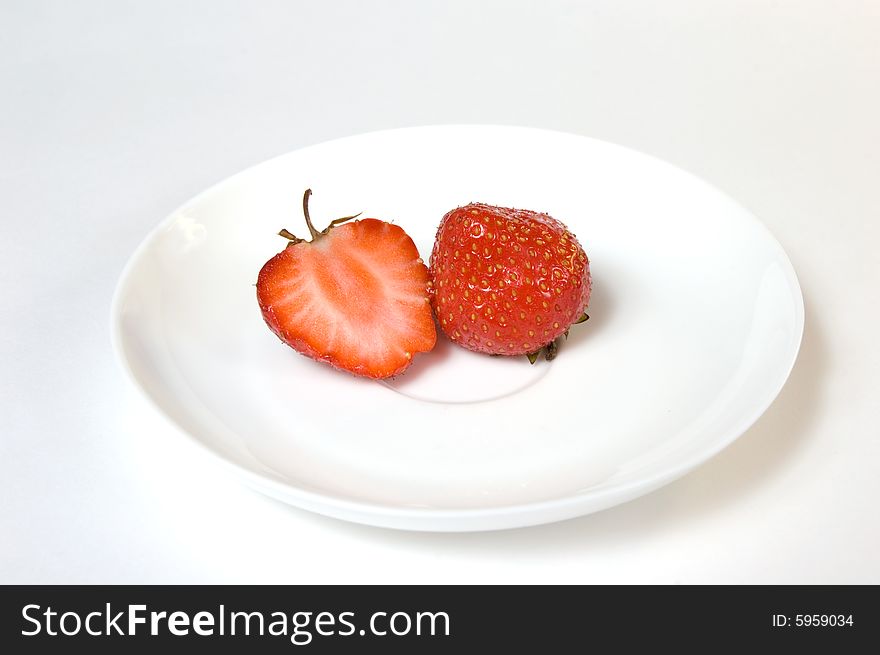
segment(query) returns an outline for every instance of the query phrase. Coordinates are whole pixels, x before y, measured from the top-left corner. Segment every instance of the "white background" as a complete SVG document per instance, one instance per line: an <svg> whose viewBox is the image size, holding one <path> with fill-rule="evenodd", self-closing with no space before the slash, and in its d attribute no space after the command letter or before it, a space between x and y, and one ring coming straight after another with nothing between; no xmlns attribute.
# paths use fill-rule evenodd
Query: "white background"
<svg viewBox="0 0 880 655"><path fill-rule="evenodd" d="M259 583L403 582L880 583L880 435L878 269L880 199L880 6L875 2L739 1L601 2L5 2L0 3L0 257L0 391L0 583L248 582ZM109 304L118 274L143 235L184 200L234 172L277 154L332 138L388 127L460 122L517 124L557 129L609 140L667 159L718 186L762 218L789 253L803 286L807 315L802 352L787 386L765 416L729 449L687 477L649 496L605 512L556 525L487 534L417 534L351 525L289 508L245 488L149 409L116 366L109 343Z"/></svg>

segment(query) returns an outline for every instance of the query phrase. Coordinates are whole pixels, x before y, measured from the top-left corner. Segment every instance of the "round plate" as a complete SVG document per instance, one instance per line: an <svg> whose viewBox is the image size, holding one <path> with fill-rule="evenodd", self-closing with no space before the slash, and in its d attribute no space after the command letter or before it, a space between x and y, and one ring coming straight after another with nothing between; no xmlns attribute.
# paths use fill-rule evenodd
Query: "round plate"
<svg viewBox="0 0 880 655"><path fill-rule="evenodd" d="M690 471L731 443L761 415L781 389L795 361L803 330L803 302L795 273L782 248L755 217L708 184L664 162L615 145L583 137L535 129L492 126L434 126L371 133L321 144L278 157L231 177L189 201L159 225L134 253L119 282L112 310L114 346L124 368L156 407L199 443L237 469L257 489L292 504L338 518L394 528L459 531L507 528L561 520L610 507L655 489ZM588 322L574 327L554 362L477 355L440 339L434 352L417 356L407 373L387 383L360 379L305 358L280 342L263 323L253 287L262 264L287 244L276 232L283 227L304 234L300 200L306 187L314 189L310 210L317 224L358 212L402 225L427 260L438 223L446 211L471 201L544 211L564 222L578 237L592 261L593 289Z"/></svg>

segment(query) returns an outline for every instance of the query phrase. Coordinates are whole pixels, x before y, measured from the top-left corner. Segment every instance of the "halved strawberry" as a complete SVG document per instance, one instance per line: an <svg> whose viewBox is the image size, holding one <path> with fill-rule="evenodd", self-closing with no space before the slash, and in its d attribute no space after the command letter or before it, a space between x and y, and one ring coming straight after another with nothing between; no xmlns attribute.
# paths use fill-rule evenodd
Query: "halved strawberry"
<svg viewBox="0 0 880 655"><path fill-rule="evenodd" d="M303 208L312 241L301 240L284 229L280 234L290 240L287 248L270 259L260 271L257 283L257 297L265 321L281 340L302 354L355 374L371 378L386 378L402 372L411 362L414 354L431 350L437 337L428 296L428 272L411 238L398 226L372 218L341 224L356 216L336 220L320 233L313 226L307 209L311 190L305 190Z"/></svg>

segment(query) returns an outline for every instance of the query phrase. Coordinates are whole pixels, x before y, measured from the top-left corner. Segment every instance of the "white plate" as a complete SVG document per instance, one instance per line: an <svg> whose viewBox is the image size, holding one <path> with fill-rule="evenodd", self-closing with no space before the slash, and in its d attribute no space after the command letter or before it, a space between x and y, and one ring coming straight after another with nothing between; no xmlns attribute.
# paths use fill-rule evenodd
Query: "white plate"
<svg viewBox="0 0 880 655"><path fill-rule="evenodd" d="M329 142L278 157L227 179L191 200L160 224L134 253L119 282L112 310L114 345L123 366L156 407L193 438L235 468L257 489L294 505L347 520L397 528L456 531L498 529L556 521L603 509L649 492L693 469L736 439L764 412L782 387L794 363L802 336L803 304L797 278L782 248L752 214L697 178L657 159L590 138L527 128L484 126L437 126L378 132ZM403 225L427 260L440 217L449 209L473 201L545 211L569 225L590 256L594 280L589 322L574 327L557 360L530 366L524 358L493 358L470 353L441 340L435 352L418 356L409 372L389 384L358 379L307 359L282 344L262 322L253 287L261 265L286 244L276 233L282 227L304 233L299 199L306 186L315 190L310 210L317 223L358 211Z"/></svg>

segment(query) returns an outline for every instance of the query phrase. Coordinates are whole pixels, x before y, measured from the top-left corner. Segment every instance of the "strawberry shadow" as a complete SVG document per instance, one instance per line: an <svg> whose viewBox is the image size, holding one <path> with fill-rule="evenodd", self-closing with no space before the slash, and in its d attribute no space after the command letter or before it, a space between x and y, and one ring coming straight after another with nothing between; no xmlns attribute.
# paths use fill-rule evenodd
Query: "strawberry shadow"
<svg viewBox="0 0 880 655"><path fill-rule="evenodd" d="M615 310L614 289L603 282L610 278L604 273L600 275L594 275L592 279L593 283L589 304L585 312L590 317L585 323L572 325L568 336L559 350L576 348L582 343L596 338L613 323L615 316Z"/></svg>
<svg viewBox="0 0 880 655"><path fill-rule="evenodd" d="M432 367L440 366L453 355L453 349L458 347L449 340L438 327L436 343L432 351L417 354L413 359L412 364L402 373L383 383L393 388L398 388L418 380L424 376Z"/></svg>

